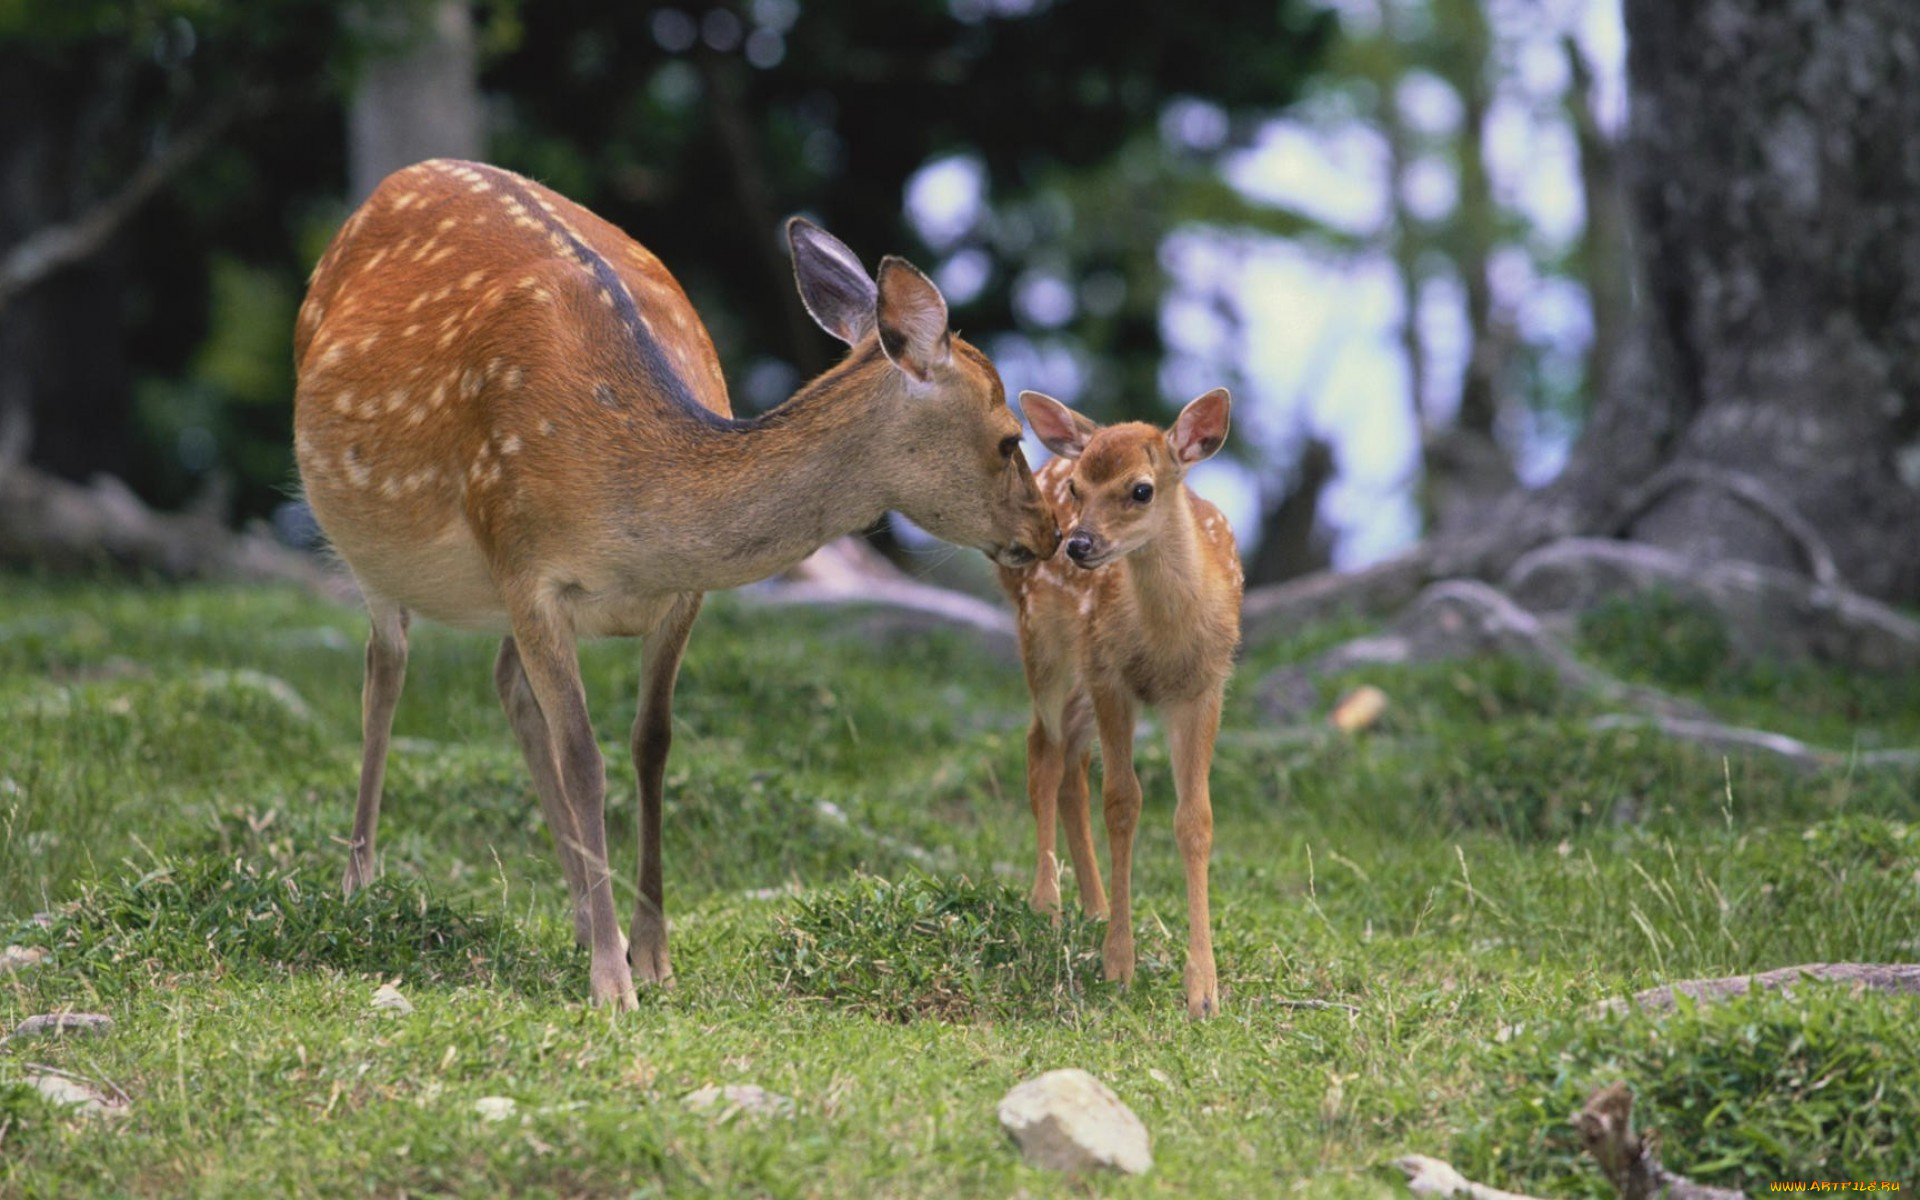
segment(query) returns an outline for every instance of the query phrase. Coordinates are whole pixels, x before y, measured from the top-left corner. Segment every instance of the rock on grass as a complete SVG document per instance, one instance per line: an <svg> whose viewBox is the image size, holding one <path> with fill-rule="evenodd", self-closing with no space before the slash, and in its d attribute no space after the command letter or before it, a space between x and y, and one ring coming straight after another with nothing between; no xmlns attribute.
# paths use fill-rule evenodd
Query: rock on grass
<svg viewBox="0 0 1920 1200"><path fill-rule="evenodd" d="M1014 1087L999 1104L999 1121L1020 1147L1028 1165L1074 1173L1101 1167L1142 1175L1152 1167L1148 1133L1143 1123L1109 1088L1084 1070L1064 1069L1050 1072Z"/></svg>

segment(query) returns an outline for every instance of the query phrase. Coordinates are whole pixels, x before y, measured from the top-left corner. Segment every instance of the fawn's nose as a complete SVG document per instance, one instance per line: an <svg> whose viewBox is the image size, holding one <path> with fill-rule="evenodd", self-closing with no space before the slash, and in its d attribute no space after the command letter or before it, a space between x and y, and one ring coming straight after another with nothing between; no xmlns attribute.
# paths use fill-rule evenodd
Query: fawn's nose
<svg viewBox="0 0 1920 1200"><path fill-rule="evenodd" d="M1093 537L1084 531L1077 531L1066 540L1066 551L1069 557L1076 562L1082 562L1093 555L1094 549Z"/></svg>

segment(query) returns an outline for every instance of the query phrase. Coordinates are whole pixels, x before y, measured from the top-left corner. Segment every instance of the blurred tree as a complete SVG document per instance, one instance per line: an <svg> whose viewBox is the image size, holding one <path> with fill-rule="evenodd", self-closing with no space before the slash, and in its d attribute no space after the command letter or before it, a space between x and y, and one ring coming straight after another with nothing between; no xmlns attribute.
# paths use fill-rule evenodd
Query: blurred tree
<svg viewBox="0 0 1920 1200"><path fill-rule="evenodd" d="M943 281L959 324L978 334L1011 330L1074 361L1082 402L1103 416L1165 413L1159 378L1160 243L1169 230L1222 201L1214 165L1267 115L1293 98L1331 30L1330 18L1305 0L1236 0L1184 9L1154 3L1077 0L835 0L608 6L584 0L554 0L526 10L522 51L497 62L482 82L499 100L494 155L582 200L654 247L683 280L714 332L744 408L762 408L784 397L796 377L823 366L829 349L793 303L778 223L796 208L813 212L868 256L905 252ZM932 223L916 221L904 202L907 184L932 163L945 163L958 207ZM1205 113L1201 137L1162 136L1167 114L1183 106ZM1232 215L1266 219L1240 203Z"/></svg>
<svg viewBox="0 0 1920 1200"><path fill-rule="evenodd" d="M100 473L125 477L151 499L178 505L210 480L238 479L243 510L264 511L289 478L285 403L292 381L285 348L296 288L311 254L299 239L321 209L336 211L341 158L338 124L341 93L364 59L404 43L420 0L390 6L402 19L390 29L350 29L334 0L8 0L0 5L0 176L8 193L0 217L0 435L14 457L73 480Z"/></svg>

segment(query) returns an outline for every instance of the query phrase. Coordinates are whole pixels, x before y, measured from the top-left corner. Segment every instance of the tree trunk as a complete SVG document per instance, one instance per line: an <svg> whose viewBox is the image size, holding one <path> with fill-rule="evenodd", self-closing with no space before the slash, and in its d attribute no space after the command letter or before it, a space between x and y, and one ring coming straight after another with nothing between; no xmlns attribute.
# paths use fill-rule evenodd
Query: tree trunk
<svg viewBox="0 0 1920 1200"><path fill-rule="evenodd" d="M1748 477L1824 540L1843 582L1878 599L1920 601L1920 230L1920 88L1920 7L1907 0L1840 0L1826 5L1783 5L1767 0L1627 0L1633 109L1628 150L1645 293L1629 368L1604 398L1563 487L1612 499L1661 468L1701 466ZM1782 516L1706 481L1716 473L1680 471L1675 486L1648 488L1642 510L1621 512L1619 533L1703 560L1729 558L1804 570L1808 549Z"/></svg>
<svg viewBox="0 0 1920 1200"><path fill-rule="evenodd" d="M0 468L21 457L64 478L81 480L96 472L123 473L130 461L130 395L121 301L125 288L123 255L109 243L108 248L14 296L0 319ZM72 219L88 188L84 175L93 142L85 134L90 118L87 70L95 61L54 67L22 55L0 54L0 257L41 230Z"/></svg>
<svg viewBox="0 0 1920 1200"><path fill-rule="evenodd" d="M1432 573L1497 577L1523 552L1553 538L1579 534L1629 537L1701 562L1733 559L1807 573L1830 562L1830 581L1894 603L1920 603L1920 204L1920 88L1920 7L1909 0L1839 0L1817 5L1783 5L1771 0L1627 0L1632 108L1624 155L1635 221L1637 277L1645 290L1591 419L1562 476L1546 489L1509 496L1497 521L1426 550Z"/></svg>
<svg viewBox="0 0 1920 1200"><path fill-rule="evenodd" d="M406 51L370 61L354 93L349 110L349 184L352 204L359 205L388 173L431 157L480 158L486 150L477 77L477 49L469 5L453 0L441 0L426 13L424 25ZM372 23L407 19L397 15L370 15Z"/></svg>

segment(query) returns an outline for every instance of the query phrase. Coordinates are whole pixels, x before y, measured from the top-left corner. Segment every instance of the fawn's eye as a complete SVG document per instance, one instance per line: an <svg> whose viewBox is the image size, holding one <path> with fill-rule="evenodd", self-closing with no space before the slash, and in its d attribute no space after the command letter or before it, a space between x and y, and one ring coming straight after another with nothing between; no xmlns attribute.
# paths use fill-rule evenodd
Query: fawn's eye
<svg viewBox="0 0 1920 1200"><path fill-rule="evenodd" d="M1152 484L1142 482L1136 484L1131 491L1131 497L1134 502L1140 504L1146 504L1151 500L1154 492Z"/></svg>
<svg viewBox="0 0 1920 1200"><path fill-rule="evenodd" d="M1017 435L1009 435L1001 441L999 449L1002 459L1011 460L1020 448L1021 438Z"/></svg>

